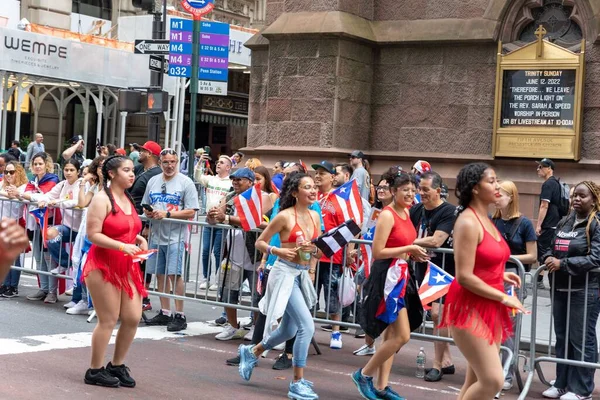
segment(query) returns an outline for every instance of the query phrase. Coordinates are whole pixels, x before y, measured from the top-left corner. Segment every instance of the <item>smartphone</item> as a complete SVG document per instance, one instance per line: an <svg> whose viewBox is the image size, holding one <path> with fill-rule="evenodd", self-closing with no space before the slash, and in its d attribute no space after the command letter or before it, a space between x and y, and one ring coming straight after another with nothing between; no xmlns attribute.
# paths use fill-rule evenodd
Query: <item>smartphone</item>
<svg viewBox="0 0 600 400"><path fill-rule="evenodd" d="M211 150L210 146L206 146L205 145L204 150L206 154L210 154L211 152Z"/></svg>
<svg viewBox="0 0 600 400"><path fill-rule="evenodd" d="M149 205L147 204L143 204L142 206L145 210L149 212L153 212L153 208Z"/></svg>

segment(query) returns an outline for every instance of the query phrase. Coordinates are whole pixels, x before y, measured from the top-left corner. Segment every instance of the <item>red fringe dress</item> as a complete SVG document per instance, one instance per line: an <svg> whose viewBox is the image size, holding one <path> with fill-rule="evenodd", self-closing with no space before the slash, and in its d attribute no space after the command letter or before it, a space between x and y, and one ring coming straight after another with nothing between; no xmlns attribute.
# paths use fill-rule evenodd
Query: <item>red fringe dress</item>
<svg viewBox="0 0 600 400"><path fill-rule="evenodd" d="M133 290L130 284L130 280L135 285L137 292L144 298L147 294L141 272L138 262L134 263L131 256L125 255L122 251L103 248L93 244L90 249L87 260L83 268L82 280L86 278L91 271L98 270L102 272L104 280L112 284L117 288L126 292L133 299ZM132 214L125 214L115 202L115 207L116 213L109 212L103 223L102 233L111 238L126 244L135 244L136 238L142 228L142 224L139 217L135 212L135 208L132 203Z"/></svg>
<svg viewBox="0 0 600 400"><path fill-rule="evenodd" d="M440 327L453 327L469 331L475 336L486 339L491 343L500 343L512 335L513 330L508 308L500 302L479 296L461 286L455 278L450 287L447 296ZM510 248L499 233L500 238L498 242L482 225L484 233L483 239L477 246L475 259L474 274L491 286L503 292L504 288L503 276L506 262L510 256Z"/></svg>

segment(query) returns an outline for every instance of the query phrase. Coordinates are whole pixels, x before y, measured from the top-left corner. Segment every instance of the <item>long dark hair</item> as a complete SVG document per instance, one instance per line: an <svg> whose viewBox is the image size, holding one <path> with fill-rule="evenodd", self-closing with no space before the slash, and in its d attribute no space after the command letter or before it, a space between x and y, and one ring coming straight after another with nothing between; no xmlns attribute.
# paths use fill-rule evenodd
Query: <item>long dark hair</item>
<svg viewBox="0 0 600 400"><path fill-rule="evenodd" d="M106 159L106 156L99 156L95 158L94 158L88 167L88 172L94 176L96 180L96 183L100 183L100 177L97 172L98 168L102 168L101 167L102 162Z"/></svg>
<svg viewBox="0 0 600 400"><path fill-rule="evenodd" d="M459 213L469 206L473 199L473 188L480 182L484 175L485 170L492 168L486 163L477 162L479 163L472 163L465 166L460 170L456 180L456 185L455 194L458 199L459 206L456 211Z"/></svg>
<svg viewBox="0 0 600 400"><path fill-rule="evenodd" d="M116 215L115 203L113 195L108 183L112 179L109 174L109 171L116 172L121 165L125 162L129 160L129 158L125 156L117 155L107 157L103 165L102 164L103 184L104 190L108 196L111 206L111 212ZM129 192L125 189L125 193L132 204L135 204Z"/></svg>
<svg viewBox="0 0 600 400"><path fill-rule="evenodd" d="M263 176L264 178L265 184L263 190L267 193L274 193L272 182L269 171L267 168L261 165L254 168L254 172L259 174Z"/></svg>
<svg viewBox="0 0 600 400"><path fill-rule="evenodd" d="M76 159L75 158L71 158L64 163L63 168L63 170L66 166L67 165L71 165L78 171L80 170L81 166L80 162Z"/></svg>
<svg viewBox="0 0 600 400"><path fill-rule="evenodd" d="M309 175L301 172L297 172L289 175L283 182L282 188L280 196L280 211L295 206L297 199L293 196L294 192L298 192L300 183L303 178L310 177Z"/></svg>

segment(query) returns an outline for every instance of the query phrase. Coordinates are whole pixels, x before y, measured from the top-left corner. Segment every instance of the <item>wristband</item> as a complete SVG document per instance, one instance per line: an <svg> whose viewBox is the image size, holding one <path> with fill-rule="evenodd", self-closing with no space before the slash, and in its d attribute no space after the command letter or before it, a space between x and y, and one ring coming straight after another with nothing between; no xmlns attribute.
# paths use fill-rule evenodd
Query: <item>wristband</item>
<svg viewBox="0 0 600 400"><path fill-rule="evenodd" d="M119 247L119 251L122 252L123 252L124 248L124 246L125 246L122 242Z"/></svg>
<svg viewBox="0 0 600 400"><path fill-rule="evenodd" d="M271 255L274 255L274 252L275 246L269 246L267 250L269 251L267 252Z"/></svg>
<svg viewBox="0 0 600 400"><path fill-rule="evenodd" d="M505 294L504 293L501 301L501 304L505 305L509 304L508 303L509 296Z"/></svg>

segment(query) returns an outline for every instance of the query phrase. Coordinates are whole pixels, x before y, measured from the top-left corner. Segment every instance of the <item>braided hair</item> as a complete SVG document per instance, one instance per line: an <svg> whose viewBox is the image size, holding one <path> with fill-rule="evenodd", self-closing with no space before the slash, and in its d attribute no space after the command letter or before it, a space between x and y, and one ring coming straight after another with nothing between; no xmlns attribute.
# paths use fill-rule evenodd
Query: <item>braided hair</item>
<svg viewBox="0 0 600 400"><path fill-rule="evenodd" d="M300 172L292 172L283 182L280 198L280 211L295 206L297 199L293 195L294 192L298 192L300 183L302 179L310 176L304 173Z"/></svg>
<svg viewBox="0 0 600 400"><path fill-rule="evenodd" d="M460 170L456 180L456 185L455 194L458 199L459 205L457 209L457 214L460 214L466 208L469 206L473 199L473 188L480 182L484 175L485 170L492 168L488 164L480 162L476 163L471 163L465 166Z"/></svg>
<svg viewBox="0 0 600 400"><path fill-rule="evenodd" d="M109 183L112 179L109 174L109 171L116 172L121 165L130 159L125 156L118 155L114 155L106 158L102 166L103 182L103 186L104 190L108 197L111 205L111 212L116 215L115 203L113 195L109 185ZM135 204L129 192L125 189L125 194L132 203Z"/></svg>
<svg viewBox="0 0 600 400"><path fill-rule="evenodd" d="M591 244L590 231L592 223L596 218L597 221L597 216L600 211L600 188L597 184L592 181L582 181L575 186L575 188L581 185L585 186L590 192L594 200L593 207L588 217L586 228L586 236L588 247L588 255L591 251Z"/></svg>

